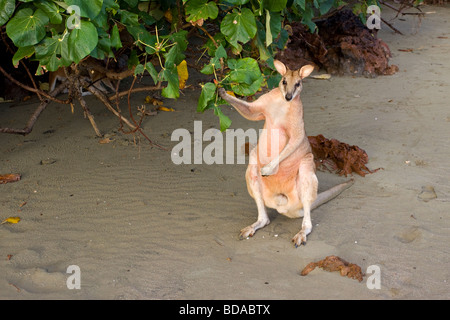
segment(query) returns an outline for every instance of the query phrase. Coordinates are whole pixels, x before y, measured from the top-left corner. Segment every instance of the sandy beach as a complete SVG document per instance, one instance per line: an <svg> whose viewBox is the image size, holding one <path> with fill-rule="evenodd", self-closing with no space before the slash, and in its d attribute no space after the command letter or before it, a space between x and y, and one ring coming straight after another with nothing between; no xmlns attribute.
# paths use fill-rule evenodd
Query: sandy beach
<svg viewBox="0 0 450 320"><path fill-rule="evenodd" d="M284 299L449 299L450 265L450 139L450 5L441 6L424 6L425 18L408 15L392 21L404 35L396 34L384 24L377 35L389 45L393 56L389 63L399 66L397 74L372 79L346 76L334 76L329 80L305 79L302 94L307 135L322 135L364 148L369 157L368 168L384 168L364 177L354 174L355 184L335 199L312 212L313 229L305 246L295 248L290 239L301 229L301 219L290 219L270 210L271 223L248 239L238 240L239 230L255 221L257 216L256 204L248 194L244 176L247 164L173 164L170 151L179 142L171 140L172 132L180 127L194 132L194 121L201 121L203 133L207 128L219 128L218 118L211 112L197 113L198 78L192 74L179 100L164 100L165 106L174 108L177 112L162 112L145 118L142 127L150 139L168 150L162 150L149 144L144 138L120 133L118 119L92 96L86 98L100 130L112 141L101 144L78 104L71 113L70 106L51 103L38 120L32 132L27 136L0 134L0 174L20 173L21 181L0 185L0 221L10 217L20 217L20 223L0 225L0 299ZM366 274L362 282L317 268L305 277L299 274L308 263L334 255L360 266L365 273L369 266L379 267L380 288L371 288L366 284L370 274ZM0 127L23 127L38 104L36 97L20 104L0 103ZM221 109L232 121L231 129L262 128L263 123L246 121L229 105ZM320 191L351 178L326 172L318 172ZM79 266L80 289L68 289L68 266ZM140 107L148 93L133 94L132 105ZM384 9L382 15L389 21L395 14ZM203 149L210 143L204 140Z"/></svg>

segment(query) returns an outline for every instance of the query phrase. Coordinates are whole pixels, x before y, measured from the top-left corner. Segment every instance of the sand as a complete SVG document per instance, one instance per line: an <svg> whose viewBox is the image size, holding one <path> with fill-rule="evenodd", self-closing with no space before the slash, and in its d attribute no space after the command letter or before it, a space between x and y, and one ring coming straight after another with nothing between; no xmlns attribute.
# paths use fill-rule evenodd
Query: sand
<svg viewBox="0 0 450 320"><path fill-rule="evenodd" d="M170 150L179 142L170 140L172 132L179 127L194 131L194 121L202 121L203 132L210 127L218 128L218 121L211 111L201 114L196 112L199 89L186 89L178 101L167 100L164 105L175 108L176 112L161 112L144 120L143 127L148 136L169 151L154 148L144 139L120 133L118 119L90 96L87 100L101 131L111 137L111 143L100 144L88 120L84 118L80 106L76 104L73 115L69 106L50 103L28 136L0 134L0 173L21 173L22 179L17 182L0 185L0 220L16 215L22 219L18 224L0 224L0 299L382 299L449 299L450 171L450 107L448 98L450 87L450 7L425 7L423 11L436 11L419 21L416 16L405 16L394 21L402 36L383 25L379 37L388 43L393 54L391 63L400 66L398 74L371 79L333 76L330 80L305 79L302 96L307 134L334 138L366 150L369 156L369 168L385 168L364 178L354 174L355 184L337 198L312 212L313 229L305 246L294 248L291 239L301 228L301 219L290 219L270 210L271 223L249 239L238 240L239 230L255 221L257 212L253 199L248 195L244 175L247 164L173 164ZM320 260L330 255L336 255L361 267L364 272L372 265L379 269L380 289L373 288L374 280L372 272L367 273L362 282L317 268L305 277L299 273L310 262ZM37 105L36 98L18 105L0 104L0 126L22 128ZM231 128L262 128L262 122L248 122L228 105L222 109L233 121ZM320 191L348 179L332 173L318 172ZM67 273L68 266L79 266L80 289L68 289L76 273ZM132 106L142 105L146 93L133 95ZM437 197L422 194L431 185ZM383 17L390 19L394 15L385 9ZM196 85L196 78L191 75L190 84ZM413 49L409 53L398 49Z"/></svg>

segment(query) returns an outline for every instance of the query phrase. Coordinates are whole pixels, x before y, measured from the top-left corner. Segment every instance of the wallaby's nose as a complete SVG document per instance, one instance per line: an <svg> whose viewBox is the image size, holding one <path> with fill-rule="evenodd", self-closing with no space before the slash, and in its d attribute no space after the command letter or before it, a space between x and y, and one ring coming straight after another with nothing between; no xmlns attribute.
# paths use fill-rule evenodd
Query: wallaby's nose
<svg viewBox="0 0 450 320"><path fill-rule="evenodd" d="M289 93L288 92L285 96L286 101L290 101L292 98L292 94Z"/></svg>

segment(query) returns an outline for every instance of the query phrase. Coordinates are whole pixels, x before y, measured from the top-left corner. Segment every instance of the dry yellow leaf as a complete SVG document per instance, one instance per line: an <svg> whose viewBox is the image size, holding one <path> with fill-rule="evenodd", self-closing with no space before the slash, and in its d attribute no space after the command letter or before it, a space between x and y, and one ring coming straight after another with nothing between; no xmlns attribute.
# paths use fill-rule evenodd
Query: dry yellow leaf
<svg viewBox="0 0 450 320"><path fill-rule="evenodd" d="M317 75L311 76L312 78L322 80L327 80L331 78L331 75L329 74L320 74L322 75Z"/></svg>
<svg viewBox="0 0 450 320"><path fill-rule="evenodd" d="M157 105L162 106L163 104L163 102L162 101L152 97L148 96L146 96L145 101L145 103L155 105L155 106Z"/></svg>
<svg viewBox="0 0 450 320"><path fill-rule="evenodd" d="M204 20L205 19L201 19L194 21L190 21L190 23L194 26L201 26L199 27L203 26Z"/></svg>
<svg viewBox="0 0 450 320"><path fill-rule="evenodd" d="M100 142L98 143L103 144L107 144L113 141L111 138L107 137L98 141Z"/></svg>
<svg viewBox="0 0 450 320"><path fill-rule="evenodd" d="M169 9L164 13L164 17L171 23L173 19L172 13L170 9Z"/></svg>
<svg viewBox="0 0 450 320"><path fill-rule="evenodd" d="M233 91L226 91L227 93L228 94L234 97L235 97L235 95Z"/></svg>
<svg viewBox="0 0 450 320"><path fill-rule="evenodd" d="M39 86L40 90L45 91L49 91L49 83L47 82L43 82L45 83L39 83Z"/></svg>
<svg viewBox="0 0 450 320"><path fill-rule="evenodd" d="M188 73L187 64L185 60L183 60L177 67L178 76L179 80L179 88L182 89L185 87L185 84L189 76Z"/></svg>
<svg viewBox="0 0 450 320"><path fill-rule="evenodd" d="M20 217L10 217L6 219L1 222L1 224L8 223L15 224L19 222L21 220Z"/></svg>
<svg viewBox="0 0 450 320"><path fill-rule="evenodd" d="M163 107L165 106L161 106L157 108L157 110L162 111L170 112L174 112L175 110L173 108Z"/></svg>

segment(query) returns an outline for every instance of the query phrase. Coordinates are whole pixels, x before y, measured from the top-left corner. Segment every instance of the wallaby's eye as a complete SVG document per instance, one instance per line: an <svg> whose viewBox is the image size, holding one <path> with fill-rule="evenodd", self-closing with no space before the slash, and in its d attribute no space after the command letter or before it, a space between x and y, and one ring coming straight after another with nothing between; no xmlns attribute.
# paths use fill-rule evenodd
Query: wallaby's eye
<svg viewBox="0 0 450 320"><path fill-rule="evenodd" d="M285 79L283 79L282 83L283 85L287 85L287 83Z"/></svg>
<svg viewBox="0 0 450 320"><path fill-rule="evenodd" d="M296 89L297 88L302 84L299 82L297 82L295 85Z"/></svg>

